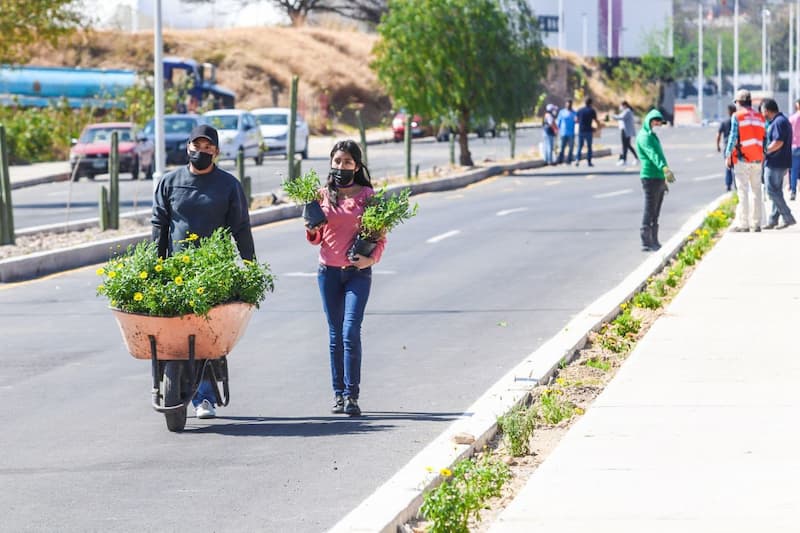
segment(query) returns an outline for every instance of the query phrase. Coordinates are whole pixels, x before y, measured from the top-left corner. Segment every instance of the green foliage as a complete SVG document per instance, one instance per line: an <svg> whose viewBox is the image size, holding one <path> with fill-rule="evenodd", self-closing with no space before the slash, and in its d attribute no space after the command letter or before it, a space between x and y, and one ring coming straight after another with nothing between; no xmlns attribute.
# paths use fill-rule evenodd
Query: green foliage
<svg viewBox="0 0 800 533"><path fill-rule="evenodd" d="M375 193L370 199L361 217L359 234L363 239L375 241L381 238L402 222L415 216L418 210L418 204L414 204L412 209L409 201L410 189L405 189L399 194L388 195L384 187Z"/></svg>
<svg viewBox="0 0 800 533"><path fill-rule="evenodd" d="M544 77L546 66L546 53L538 33L536 20L524 0L421 0L413 2L391 0L387 14L378 28L380 38L373 51L375 59L371 66L398 106L432 118L457 116L461 138L461 164L471 164L466 135L471 118L482 119L491 116L498 120L511 120L523 116L531 107L539 90L539 80Z"/></svg>
<svg viewBox="0 0 800 533"><path fill-rule="evenodd" d="M293 179L287 179L282 182L281 187L288 197L295 202L301 204L305 204L319 199L320 179L316 171L312 169L303 175Z"/></svg>
<svg viewBox="0 0 800 533"><path fill-rule="evenodd" d="M589 367L601 370L605 372L609 371L611 367L611 363L607 360L596 357L593 357L586 360L583 364Z"/></svg>
<svg viewBox="0 0 800 533"><path fill-rule="evenodd" d="M557 389L545 389L538 398L536 404L537 417L542 419L545 422L551 425L556 425L562 421L570 418L575 412L575 406L570 402L563 398L563 390Z"/></svg>
<svg viewBox="0 0 800 533"><path fill-rule="evenodd" d="M633 337L639 332L641 325L641 320L634 318L631 312L631 308L624 304L622 305L622 311L612 322L615 333L621 337Z"/></svg>
<svg viewBox="0 0 800 533"><path fill-rule="evenodd" d="M456 464L451 472L447 469L442 469L440 473L445 479L438 487L425 494L420 513L434 524L427 530L431 533L469 533L468 524L470 517L480 521L480 511L488 499L499 495L503 485L510 477L508 465L488 454L484 454L479 460L465 459Z"/></svg>
<svg viewBox="0 0 800 533"><path fill-rule="evenodd" d="M660 299L649 292L645 290L638 293L634 296L633 301L634 306L645 309L649 309L653 310L661 307L662 303Z"/></svg>
<svg viewBox="0 0 800 533"><path fill-rule="evenodd" d="M59 39L75 30L81 22L80 7L74 0L3 0L0 10L0 64L15 63L24 63L29 59L32 46L45 41L55 46Z"/></svg>
<svg viewBox="0 0 800 533"><path fill-rule="evenodd" d="M518 404L505 414L499 417L497 422L504 439L510 450L512 455L518 457L528 454L530 450L530 438L533 432L535 423L535 411L522 405Z"/></svg>
<svg viewBox="0 0 800 533"><path fill-rule="evenodd" d="M240 261L237 251L228 230L218 229L208 238L200 238L195 234L190 234L184 242L186 246L179 252L165 259L158 258L156 242L142 242L108 261L105 266L96 271L104 279L96 292L108 298L111 306L125 311L158 316L176 316L192 313L204 316L213 306L232 301L243 301L257 306L275 286L268 264L255 261Z"/></svg>

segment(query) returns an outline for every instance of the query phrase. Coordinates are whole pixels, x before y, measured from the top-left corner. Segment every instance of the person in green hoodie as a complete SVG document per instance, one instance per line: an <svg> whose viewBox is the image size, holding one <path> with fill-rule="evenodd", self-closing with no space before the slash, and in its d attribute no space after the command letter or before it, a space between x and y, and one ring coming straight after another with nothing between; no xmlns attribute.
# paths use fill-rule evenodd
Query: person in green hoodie
<svg viewBox="0 0 800 533"><path fill-rule="evenodd" d="M664 195L668 189L667 184L675 181L674 175L669 168L661 146L660 141L655 133L654 128L666 122L662 114L656 109L652 109L645 117L643 125L636 138L636 148L641 164L640 176L644 193L644 208L643 219L640 233L643 251L654 251L660 249L661 245L658 239L658 221Z"/></svg>

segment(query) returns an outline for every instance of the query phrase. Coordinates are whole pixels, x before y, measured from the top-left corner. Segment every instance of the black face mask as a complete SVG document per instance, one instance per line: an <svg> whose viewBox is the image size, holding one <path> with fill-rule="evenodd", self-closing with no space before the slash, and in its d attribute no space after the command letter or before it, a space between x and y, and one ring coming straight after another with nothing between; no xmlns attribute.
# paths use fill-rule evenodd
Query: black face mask
<svg viewBox="0 0 800 533"><path fill-rule="evenodd" d="M333 169L333 167L330 171L330 175L333 177L335 185L338 187L347 187L353 184L355 171L348 169Z"/></svg>
<svg viewBox="0 0 800 533"><path fill-rule="evenodd" d="M213 156L205 152L195 151L189 151L189 161L195 169L202 171L208 168L212 164L213 160Z"/></svg>

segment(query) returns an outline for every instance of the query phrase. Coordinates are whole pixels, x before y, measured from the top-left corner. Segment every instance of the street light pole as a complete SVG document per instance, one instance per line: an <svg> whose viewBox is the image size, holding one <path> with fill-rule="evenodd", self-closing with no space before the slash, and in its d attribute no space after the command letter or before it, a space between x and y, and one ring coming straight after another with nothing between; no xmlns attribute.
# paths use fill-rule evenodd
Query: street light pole
<svg viewBox="0 0 800 533"><path fill-rule="evenodd" d="M722 76L722 50L721 35L718 35L717 52L717 117L722 121L722 112L721 105L723 89Z"/></svg>
<svg viewBox="0 0 800 533"><path fill-rule="evenodd" d="M586 13L582 13L582 53L583 57L588 57L588 21Z"/></svg>
<svg viewBox="0 0 800 533"><path fill-rule="evenodd" d="M697 75L698 97L698 112L701 125L702 125L704 116L703 107L703 8L701 3L698 6L698 68Z"/></svg>
<svg viewBox="0 0 800 533"><path fill-rule="evenodd" d="M767 90L766 83L766 75L767 47L766 24L766 20L768 12L766 8L762 8L761 15L762 13L762 44L761 71L761 90Z"/></svg>
<svg viewBox="0 0 800 533"><path fill-rule="evenodd" d="M558 5L558 45L559 49L563 51L565 47L564 12L563 0L559 0Z"/></svg>
<svg viewBox="0 0 800 533"><path fill-rule="evenodd" d="M612 16L613 4L612 0L607 0L607 57L610 58L612 57L612 24L613 18Z"/></svg>
<svg viewBox="0 0 800 533"><path fill-rule="evenodd" d="M153 188L155 189L164 173L166 164L164 134L164 79L163 56L162 17L162 0L155 0L154 5L154 87L155 106L154 115L155 139L155 170L153 176Z"/></svg>
<svg viewBox="0 0 800 533"><path fill-rule="evenodd" d="M786 109L790 110L792 106L791 105L795 88L794 85L794 39L794 4L789 4L789 46L788 69L788 104Z"/></svg>
<svg viewBox="0 0 800 533"><path fill-rule="evenodd" d="M734 32L733 71L733 87L734 93L739 87L739 35L738 37L739 31L738 27L739 19L739 0L735 0L734 5Z"/></svg>

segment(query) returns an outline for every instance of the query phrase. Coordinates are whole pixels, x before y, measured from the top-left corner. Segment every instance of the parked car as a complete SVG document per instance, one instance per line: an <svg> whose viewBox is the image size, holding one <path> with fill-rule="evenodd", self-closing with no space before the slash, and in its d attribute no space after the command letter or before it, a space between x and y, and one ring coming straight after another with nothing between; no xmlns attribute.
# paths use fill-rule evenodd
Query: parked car
<svg viewBox="0 0 800 533"><path fill-rule="evenodd" d="M491 116L485 119L478 120L473 117L470 121L470 132L476 133L480 139L489 134L494 138L497 134L497 127L494 119ZM451 135L455 135L459 132L457 126L448 125L454 123L454 118L448 121L443 121L438 129L436 136L437 142L445 142L449 141Z"/></svg>
<svg viewBox="0 0 800 533"><path fill-rule="evenodd" d="M207 112L202 115L204 120L219 132L220 152L219 160L235 160L240 148L243 149L245 158L252 157L257 165L263 165L264 151L262 145L262 139L258 124L253 114L248 111L239 109L221 109Z"/></svg>
<svg viewBox="0 0 800 533"><path fill-rule="evenodd" d="M288 145L290 108L260 108L252 111L258 123L264 144L269 154L280 153L287 154ZM298 113L296 117L295 136L295 152L301 154L302 159L308 159L309 126Z"/></svg>
<svg viewBox="0 0 800 533"><path fill-rule="evenodd" d="M70 152L70 169L75 181L84 176L92 179L99 174L109 173L109 157L111 146L111 137L113 132L117 132L118 138L119 168L120 172L131 173L132 179L138 179L140 173L144 175L146 179L151 179L154 169L154 144L144 136L137 134L136 124L128 122L110 122L91 124L86 126L78 139L72 139L72 146Z"/></svg>
<svg viewBox="0 0 800 533"><path fill-rule="evenodd" d="M401 111L396 113L392 121L392 128L394 141L399 142L404 139L405 131L405 125L406 115L405 111ZM412 137L422 137L428 132L423 124L423 120L420 115L414 114L411 121L411 131Z"/></svg>
<svg viewBox="0 0 800 533"><path fill-rule="evenodd" d="M194 114L169 114L164 117L164 136L166 156L166 163L169 165L184 165L188 163L188 159L187 146L190 133L193 128L204 120L200 115ZM143 129L142 134L147 137L149 141L154 143L155 139L155 122L154 119L148 122Z"/></svg>

